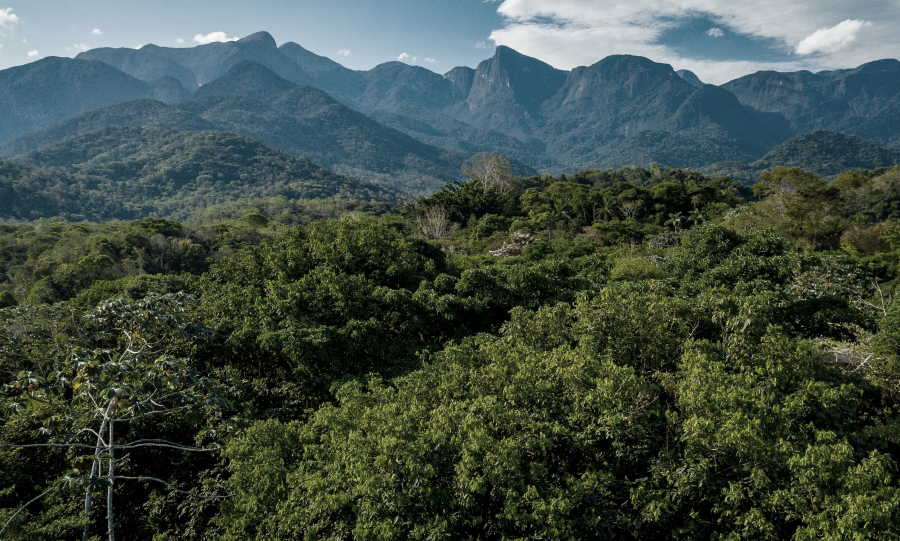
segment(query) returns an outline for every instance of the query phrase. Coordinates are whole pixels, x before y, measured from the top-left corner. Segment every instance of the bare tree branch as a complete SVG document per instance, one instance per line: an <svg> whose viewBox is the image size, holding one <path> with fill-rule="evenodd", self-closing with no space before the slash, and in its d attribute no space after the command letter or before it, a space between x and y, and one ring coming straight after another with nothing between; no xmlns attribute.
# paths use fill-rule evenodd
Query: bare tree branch
<svg viewBox="0 0 900 541"><path fill-rule="evenodd" d="M9 518L0 531L0 536L4 532L15 517L23 510L29 505L39 500L45 496L52 491L58 488L58 485L54 484L55 485L30 501L25 504L21 507Z"/></svg>
<svg viewBox="0 0 900 541"><path fill-rule="evenodd" d="M234 495L218 495L208 496L194 493L180 489L169 483L160 479L153 477L142 476L134 477L116 476L115 479L135 480L142 481L148 480L158 482L163 484L170 488L173 491L199 498L204 499L223 499L232 497Z"/></svg>

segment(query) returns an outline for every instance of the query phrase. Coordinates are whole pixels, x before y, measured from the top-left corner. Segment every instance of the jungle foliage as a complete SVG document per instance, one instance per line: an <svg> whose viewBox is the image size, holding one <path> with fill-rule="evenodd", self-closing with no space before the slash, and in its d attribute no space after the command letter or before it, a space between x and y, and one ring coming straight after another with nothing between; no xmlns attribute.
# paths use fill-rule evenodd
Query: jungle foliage
<svg viewBox="0 0 900 541"><path fill-rule="evenodd" d="M487 155L467 169L468 177L429 196L401 202L391 212L373 203L248 201L207 211L184 223L155 218L103 223L52 221L1 224L0 366L5 416L0 437L0 522L10 522L3 539L107 538L110 506L98 498L85 514L85 494L115 494L115 532L122 539L680 539L897 539L900 535L900 235L897 169L845 172L832 182L798 169L773 168L752 190L726 178L655 166L524 178L482 168L509 166ZM109 430L73 383L90 380L100 386L122 450L102 453L96 433L72 431L75 426ZM157 388L181 393L184 409L153 417L145 398ZM173 448L128 448L145 440L172 442ZM129 346L139 322L146 348Z"/></svg>

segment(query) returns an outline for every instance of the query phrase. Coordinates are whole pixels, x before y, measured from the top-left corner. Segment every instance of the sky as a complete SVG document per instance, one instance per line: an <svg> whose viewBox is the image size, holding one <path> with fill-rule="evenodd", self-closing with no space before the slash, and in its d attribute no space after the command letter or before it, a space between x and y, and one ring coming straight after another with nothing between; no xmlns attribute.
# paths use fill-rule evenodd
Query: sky
<svg viewBox="0 0 900 541"><path fill-rule="evenodd" d="M634 54L695 72L704 82L718 84L761 70L793 71L850 68L872 60L900 57L900 1L896 0L445 0L215 0L5 0L0 0L0 70L52 56L74 56L83 50L99 47L139 47L149 43L171 47L188 47L203 43L239 38L261 30L271 33L279 45L291 41L353 69L369 69L383 62L398 60L443 73L457 66L472 66L492 55L496 45L505 45L564 70L592 64L611 54Z"/></svg>

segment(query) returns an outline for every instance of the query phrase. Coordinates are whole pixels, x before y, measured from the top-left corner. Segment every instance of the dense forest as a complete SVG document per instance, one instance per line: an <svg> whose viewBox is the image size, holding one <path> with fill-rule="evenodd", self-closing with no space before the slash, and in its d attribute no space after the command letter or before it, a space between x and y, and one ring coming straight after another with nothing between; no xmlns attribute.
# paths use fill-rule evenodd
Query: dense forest
<svg viewBox="0 0 900 541"><path fill-rule="evenodd" d="M900 162L900 152L887 146L883 146L854 136L821 130L800 135L783 143L752 163L743 163L732 161L714 163L700 168L706 175L725 175L733 179L750 184L754 183L762 173L776 166L791 167L799 167L831 179L835 178L844 171L871 168L888 167Z"/></svg>
<svg viewBox="0 0 900 541"><path fill-rule="evenodd" d="M0 160L0 218L18 220L61 217L71 220L95 220L134 219L146 216L158 216L183 220L212 206L229 203L240 198L322 199L339 197L346 200L389 201L396 197L392 190L353 178L335 174L304 158L298 158L237 134L211 131L162 131L143 128L109 127L49 145L22 155L16 160Z"/></svg>
<svg viewBox="0 0 900 541"><path fill-rule="evenodd" d="M113 539L191 540L304 539L898 539L900 531L900 167L843 172L831 181L797 168L772 168L752 187L689 170L659 167L583 171L572 175L517 178L499 156L485 156L465 167L465 178L429 195L392 204L261 192L254 198L196 210L182 220L68 221L59 218L0 223L0 372L4 418L0 434L0 538L6 540ZM75 178L111 178L96 159L65 170ZM52 166L52 158L33 155L16 178L35 178L27 167Z"/></svg>

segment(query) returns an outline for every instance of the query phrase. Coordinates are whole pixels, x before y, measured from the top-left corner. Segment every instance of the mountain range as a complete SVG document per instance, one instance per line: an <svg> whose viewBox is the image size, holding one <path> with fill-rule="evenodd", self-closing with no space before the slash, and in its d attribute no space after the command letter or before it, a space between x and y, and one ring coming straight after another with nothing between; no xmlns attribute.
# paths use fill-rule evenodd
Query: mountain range
<svg viewBox="0 0 900 541"><path fill-rule="evenodd" d="M857 154L875 161L849 161L862 167L878 167L900 143L900 60L880 60L852 69L812 73L758 72L719 86L704 84L694 73L637 56L609 56L590 66L563 71L504 46L474 68L460 66L443 75L399 62L388 62L367 71L354 71L291 42L278 46L271 34L260 32L236 41L180 49L148 45L138 49L95 48L72 59L50 58L0 72L0 156L12 157L105 127L126 126L158 130L211 130L237 133L344 174L407 192L427 192L459 176L460 166L478 152L500 152L513 160L519 174L650 164L699 168L723 163L760 165L783 156L772 151L791 139L817 130L853 136L886 148L885 152ZM838 158L825 160L809 155L814 164L841 163ZM846 147L843 143L825 147L838 151Z"/></svg>

